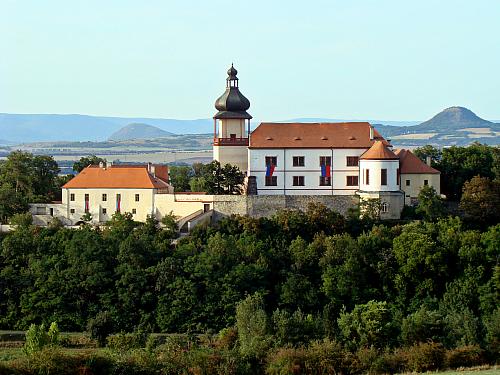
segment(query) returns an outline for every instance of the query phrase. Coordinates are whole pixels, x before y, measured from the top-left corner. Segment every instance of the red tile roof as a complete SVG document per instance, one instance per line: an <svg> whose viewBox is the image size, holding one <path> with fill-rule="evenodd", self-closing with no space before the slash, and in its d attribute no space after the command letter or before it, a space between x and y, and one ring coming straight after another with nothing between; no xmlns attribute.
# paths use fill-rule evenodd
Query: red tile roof
<svg viewBox="0 0 500 375"><path fill-rule="evenodd" d="M91 166L87 167L62 187L65 188L124 188L147 189L165 189L169 187L168 183L157 177L149 173L146 165L113 165L106 168L95 166Z"/></svg>
<svg viewBox="0 0 500 375"><path fill-rule="evenodd" d="M393 152L387 148L385 144L381 141L377 140L369 149L360 156L360 160L397 160L398 156Z"/></svg>
<svg viewBox="0 0 500 375"><path fill-rule="evenodd" d="M375 141L370 139L370 129L371 125L367 122L346 122L344 123L261 123L251 134L249 148L369 148ZM373 130L374 138L382 140L385 144L389 144L374 128Z"/></svg>
<svg viewBox="0 0 500 375"><path fill-rule="evenodd" d="M421 160L409 150L403 149L399 149L394 151L400 160L400 174L440 174L440 171L436 170L425 163Z"/></svg>

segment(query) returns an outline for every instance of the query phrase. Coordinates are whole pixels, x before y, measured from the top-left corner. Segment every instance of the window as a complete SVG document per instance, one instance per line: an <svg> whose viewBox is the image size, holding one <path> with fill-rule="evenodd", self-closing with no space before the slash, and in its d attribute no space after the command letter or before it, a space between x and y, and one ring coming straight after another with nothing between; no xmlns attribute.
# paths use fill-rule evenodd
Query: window
<svg viewBox="0 0 500 375"><path fill-rule="evenodd" d="M347 180L346 185L349 186L357 186L358 184L358 176L347 176L346 178Z"/></svg>
<svg viewBox="0 0 500 375"><path fill-rule="evenodd" d="M405 184L407 185L405 186L410 186L410 180L407 179Z"/></svg>
<svg viewBox="0 0 500 375"><path fill-rule="evenodd" d="M319 185L322 186L331 186L331 177L324 177L320 176L320 180Z"/></svg>
<svg viewBox="0 0 500 375"><path fill-rule="evenodd" d="M102 208L102 214L107 214L107 209L106 208Z"/></svg>
<svg viewBox="0 0 500 375"><path fill-rule="evenodd" d="M383 213L387 213L388 211L388 204L385 202L384 201L381 205L381 212Z"/></svg>
<svg viewBox="0 0 500 375"><path fill-rule="evenodd" d="M265 162L266 166L272 165L277 166L277 157L273 156L266 156L265 158Z"/></svg>
<svg viewBox="0 0 500 375"><path fill-rule="evenodd" d="M277 186L277 176L266 176L265 179L265 186Z"/></svg>
<svg viewBox="0 0 500 375"><path fill-rule="evenodd" d="M365 184L368 185L370 184L369 179L370 176L369 171L371 170L367 169L365 171Z"/></svg>
<svg viewBox="0 0 500 375"><path fill-rule="evenodd" d="M329 166L331 166L331 157L329 156L321 156L320 159L320 166L324 165Z"/></svg>
<svg viewBox="0 0 500 375"><path fill-rule="evenodd" d="M70 209L70 213L73 214L75 213L75 209Z"/></svg>
<svg viewBox="0 0 500 375"><path fill-rule="evenodd" d="M236 139L236 134L230 134L230 138L232 139Z"/></svg>
<svg viewBox="0 0 500 375"><path fill-rule="evenodd" d="M358 166L359 158L358 156L347 156L346 158L346 162L347 166Z"/></svg>
<svg viewBox="0 0 500 375"><path fill-rule="evenodd" d="M385 169L381 169L381 185L387 185L387 169L383 168Z"/></svg>
<svg viewBox="0 0 500 375"><path fill-rule="evenodd" d="M85 194L84 197L85 206L84 209L85 213L88 213L89 211L89 194Z"/></svg>
<svg viewBox="0 0 500 375"><path fill-rule="evenodd" d="M102 194L102 201L107 201L107 194Z"/></svg>
<svg viewBox="0 0 500 375"><path fill-rule="evenodd" d="M135 202L139 202L140 200L140 195L139 194L135 194Z"/></svg>
<svg viewBox="0 0 500 375"><path fill-rule="evenodd" d="M71 193L73 194L70 194L70 201L75 201L75 194Z"/></svg>
<svg viewBox="0 0 500 375"><path fill-rule="evenodd" d="M304 186L305 183L304 176L293 176L293 186Z"/></svg>
<svg viewBox="0 0 500 375"><path fill-rule="evenodd" d="M137 212L135 208L133 210L132 208L132 213L134 216Z"/></svg>
<svg viewBox="0 0 500 375"><path fill-rule="evenodd" d="M428 184L428 180L424 180L424 185L427 186Z"/></svg>
<svg viewBox="0 0 500 375"><path fill-rule="evenodd" d="M304 156L294 156L293 159L293 166L296 167L303 167L305 164L305 160Z"/></svg>

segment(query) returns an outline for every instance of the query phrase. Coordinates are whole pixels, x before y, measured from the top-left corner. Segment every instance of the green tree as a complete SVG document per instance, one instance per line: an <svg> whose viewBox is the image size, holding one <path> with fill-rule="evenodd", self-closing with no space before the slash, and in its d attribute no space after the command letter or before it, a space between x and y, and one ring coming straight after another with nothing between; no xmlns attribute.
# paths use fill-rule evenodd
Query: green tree
<svg viewBox="0 0 500 375"><path fill-rule="evenodd" d="M426 146L419 147L413 150L412 152L425 163L427 161L427 157L431 157L431 166L436 167L438 166L441 160L442 156L442 151L439 149L433 146L429 145L424 145Z"/></svg>
<svg viewBox="0 0 500 375"><path fill-rule="evenodd" d="M416 213L422 215L423 218L428 221L434 221L441 217L443 217L445 213L445 207L442 200L437 194L433 186L426 185L421 188L418 197L418 204L416 209Z"/></svg>
<svg viewBox="0 0 500 375"><path fill-rule="evenodd" d="M493 147L476 143L466 147L460 147L454 146L443 149L441 162L439 164L438 168L441 172L441 179L442 183L441 190L449 199L456 200L460 199L464 183L477 175L490 178L494 178L493 156Z"/></svg>
<svg viewBox="0 0 500 375"><path fill-rule="evenodd" d="M9 218L15 214L24 212L28 210L28 205L26 201L21 192L16 192L15 189L5 182L4 184L0 185L0 223L7 223Z"/></svg>
<svg viewBox="0 0 500 375"><path fill-rule="evenodd" d="M193 176L193 169L189 166L169 166L169 173L170 183L173 185L176 192L181 192L190 191L190 180Z"/></svg>
<svg viewBox="0 0 500 375"><path fill-rule="evenodd" d="M219 161L215 160L210 163L205 165L204 172L203 176L205 180L205 184L208 194L212 194L221 195L225 193L225 178L223 169Z"/></svg>
<svg viewBox="0 0 500 375"><path fill-rule="evenodd" d="M77 161L73 164L73 170L78 173L82 171L85 168L92 165L99 165L101 162L105 163L106 159L98 157L95 155L88 155L90 156L82 157Z"/></svg>
<svg viewBox="0 0 500 375"><path fill-rule="evenodd" d="M486 177L476 176L469 181L465 182L460 203L460 207L464 212L466 217L472 221L484 224L496 224L500 219L500 182L493 181Z"/></svg>
<svg viewBox="0 0 500 375"><path fill-rule="evenodd" d="M231 165L227 163L223 168L222 173L224 177L224 181L223 185L225 194L241 194L242 190L242 186L244 181L244 173L236 166Z"/></svg>
<svg viewBox="0 0 500 375"><path fill-rule="evenodd" d="M369 221L374 222L379 221L381 213L382 207L382 203L380 198L373 198L369 199L360 199L359 204L359 211L362 218Z"/></svg>
<svg viewBox="0 0 500 375"><path fill-rule="evenodd" d="M381 348L392 345L394 338L394 328L392 315L388 307L387 302L369 301L368 303L355 306L351 312L342 311L338 320L338 325L343 339L348 346L354 349L373 346L377 348Z"/></svg>
<svg viewBox="0 0 500 375"><path fill-rule="evenodd" d="M269 333L269 323L267 315L264 309L263 297L259 294L254 294L249 296L237 304L236 309L236 323L238 334L238 338L240 346L240 353L244 358L248 358L260 360L266 355L271 343L271 336Z"/></svg>

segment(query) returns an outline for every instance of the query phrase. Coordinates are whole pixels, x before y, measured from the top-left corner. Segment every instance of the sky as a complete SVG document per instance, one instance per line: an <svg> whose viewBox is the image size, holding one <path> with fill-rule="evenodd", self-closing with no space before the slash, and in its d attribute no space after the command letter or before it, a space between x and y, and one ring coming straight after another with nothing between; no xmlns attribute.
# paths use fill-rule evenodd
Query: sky
<svg viewBox="0 0 500 375"><path fill-rule="evenodd" d="M179 1L159 0L0 0L0 113L72 113L111 116L191 119L212 117L215 112L214 101L225 89L226 71L232 62L237 67L241 91L251 102L250 114L263 121L281 120L301 117L321 117L343 119L426 120L444 108L456 105L467 107L484 119L500 120L500 0L494 0L324 0Z"/></svg>

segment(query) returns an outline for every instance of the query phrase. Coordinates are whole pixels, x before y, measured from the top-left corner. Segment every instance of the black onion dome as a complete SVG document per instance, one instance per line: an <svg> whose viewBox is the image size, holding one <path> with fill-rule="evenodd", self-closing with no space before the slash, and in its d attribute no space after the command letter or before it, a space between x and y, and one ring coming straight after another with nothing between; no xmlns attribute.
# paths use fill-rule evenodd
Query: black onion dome
<svg viewBox="0 0 500 375"><path fill-rule="evenodd" d="M228 69L227 73L229 77L229 78L233 78L237 79L236 76L238 72L235 68L234 69L233 63L229 69Z"/></svg>
<svg viewBox="0 0 500 375"><path fill-rule="evenodd" d="M239 90L238 85L237 71L232 64L227 73L228 74L226 91L216 100L215 105L216 108L219 112L213 117L216 119L232 118L237 119L250 119L253 117L246 112L250 107L250 102Z"/></svg>

